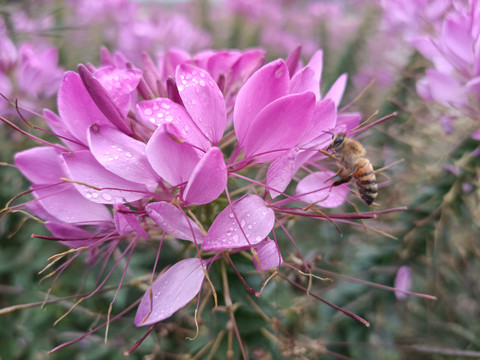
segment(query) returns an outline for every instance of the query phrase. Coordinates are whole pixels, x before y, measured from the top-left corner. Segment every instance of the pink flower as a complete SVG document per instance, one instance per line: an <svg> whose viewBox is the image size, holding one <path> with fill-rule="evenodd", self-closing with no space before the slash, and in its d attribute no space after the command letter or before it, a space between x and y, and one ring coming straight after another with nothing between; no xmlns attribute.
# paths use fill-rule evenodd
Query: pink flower
<svg viewBox="0 0 480 360"><path fill-rule="evenodd" d="M0 75L1 93L13 102L17 100L21 107L30 108L36 108L48 105L54 94L56 94L60 85L63 72L62 68L58 66L58 50L54 47L49 45L28 43L21 43L17 48L6 35L0 41L0 48L2 48L0 60ZM0 106L5 108L1 112L3 115L16 113L13 108L7 110L8 106L2 98ZM25 116L29 117L29 113L25 112Z"/></svg>
<svg viewBox="0 0 480 360"><path fill-rule="evenodd" d="M407 295L403 292L406 291L410 291L411 286L411 282L412 276L410 268L407 266L401 266L398 270L395 279L394 284L394 288L398 289L403 291L395 291L395 294L398 300L402 300L406 299Z"/></svg>
<svg viewBox="0 0 480 360"><path fill-rule="evenodd" d="M169 51L159 72L146 57L146 70L135 68L120 52L112 55L105 50L101 52L102 66L78 65L78 73L69 71L64 74L58 97L59 117L47 109L43 115L52 131L64 144L54 144L38 139L45 145L16 154L15 165L32 183L33 199L22 205L46 221L54 239L72 247L88 246L91 253L89 264L99 260L95 253L106 247L110 251L127 238L123 257L146 239L160 238L159 251L165 238L185 241L187 254L154 280L142 299L134 321L137 326L154 324L167 318L184 306L199 293L213 263L225 256L235 268L231 255L246 251L252 252L252 269L262 272L282 266L283 260L275 232L282 231L291 237L283 223L295 215L334 222L319 209L338 207L346 200L348 185L332 188L328 182L332 175L318 150L325 148L331 139L327 132L351 130L360 120L360 114L337 114L346 84L346 74L340 76L326 94L319 93L323 61L322 51L316 52L305 66L299 62L300 52L298 48L286 61L277 59L259 68L265 56L262 51L206 51L190 57L180 51ZM351 218L367 218L375 215L337 215L346 222ZM256 293L240 276L248 291Z"/></svg>

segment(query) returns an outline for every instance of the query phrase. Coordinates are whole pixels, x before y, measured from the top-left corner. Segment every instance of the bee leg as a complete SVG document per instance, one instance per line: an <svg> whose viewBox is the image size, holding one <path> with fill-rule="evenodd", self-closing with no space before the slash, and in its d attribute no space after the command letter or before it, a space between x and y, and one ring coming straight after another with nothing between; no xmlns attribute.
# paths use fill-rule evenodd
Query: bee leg
<svg viewBox="0 0 480 360"><path fill-rule="evenodd" d="M342 177L342 175L341 174L343 169L339 169L335 175L325 180L325 183L331 181L331 180L336 181L340 180Z"/></svg>
<svg viewBox="0 0 480 360"><path fill-rule="evenodd" d="M337 175L333 177L332 180L334 180L332 187L338 186L343 184L346 183L350 182L351 178L352 180L352 175L350 175L346 177L342 177L339 175Z"/></svg>
<svg viewBox="0 0 480 360"><path fill-rule="evenodd" d="M342 168L330 179L334 181L331 187L342 185L342 184L350 182L357 167L358 166L353 166L353 167L349 169Z"/></svg>

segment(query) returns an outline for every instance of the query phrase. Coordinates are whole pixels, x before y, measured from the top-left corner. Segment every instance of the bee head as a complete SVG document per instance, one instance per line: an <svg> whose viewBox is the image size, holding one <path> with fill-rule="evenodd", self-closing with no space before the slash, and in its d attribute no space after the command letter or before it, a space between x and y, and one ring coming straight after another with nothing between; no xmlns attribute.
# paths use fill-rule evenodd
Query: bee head
<svg viewBox="0 0 480 360"><path fill-rule="evenodd" d="M339 151L343 146L346 136L346 134L342 132L339 133L335 135L332 135L332 140L328 147L327 146L327 150L331 150L334 152Z"/></svg>

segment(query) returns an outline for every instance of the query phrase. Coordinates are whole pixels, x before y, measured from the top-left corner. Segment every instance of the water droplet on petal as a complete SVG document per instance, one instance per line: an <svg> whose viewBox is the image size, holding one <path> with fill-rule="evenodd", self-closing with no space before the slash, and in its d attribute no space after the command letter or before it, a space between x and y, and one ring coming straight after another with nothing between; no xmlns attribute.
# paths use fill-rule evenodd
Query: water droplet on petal
<svg viewBox="0 0 480 360"><path fill-rule="evenodd" d="M102 195L102 198L106 201L110 201L112 200L112 196L110 194L102 192L101 197Z"/></svg>

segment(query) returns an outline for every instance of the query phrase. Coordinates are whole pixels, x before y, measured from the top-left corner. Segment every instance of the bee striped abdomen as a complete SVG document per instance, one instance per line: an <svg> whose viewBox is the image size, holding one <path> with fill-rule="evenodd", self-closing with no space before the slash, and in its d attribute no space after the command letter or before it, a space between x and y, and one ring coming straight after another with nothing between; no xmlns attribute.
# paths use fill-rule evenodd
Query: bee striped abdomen
<svg viewBox="0 0 480 360"><path fill-rule="evenodd" d="M360 158L357 163L357 167L353 175L360 195L367 205L371 205L377 196L377 188L378 190L376 179L373 168L369 160L365 158Z"/></svg>

